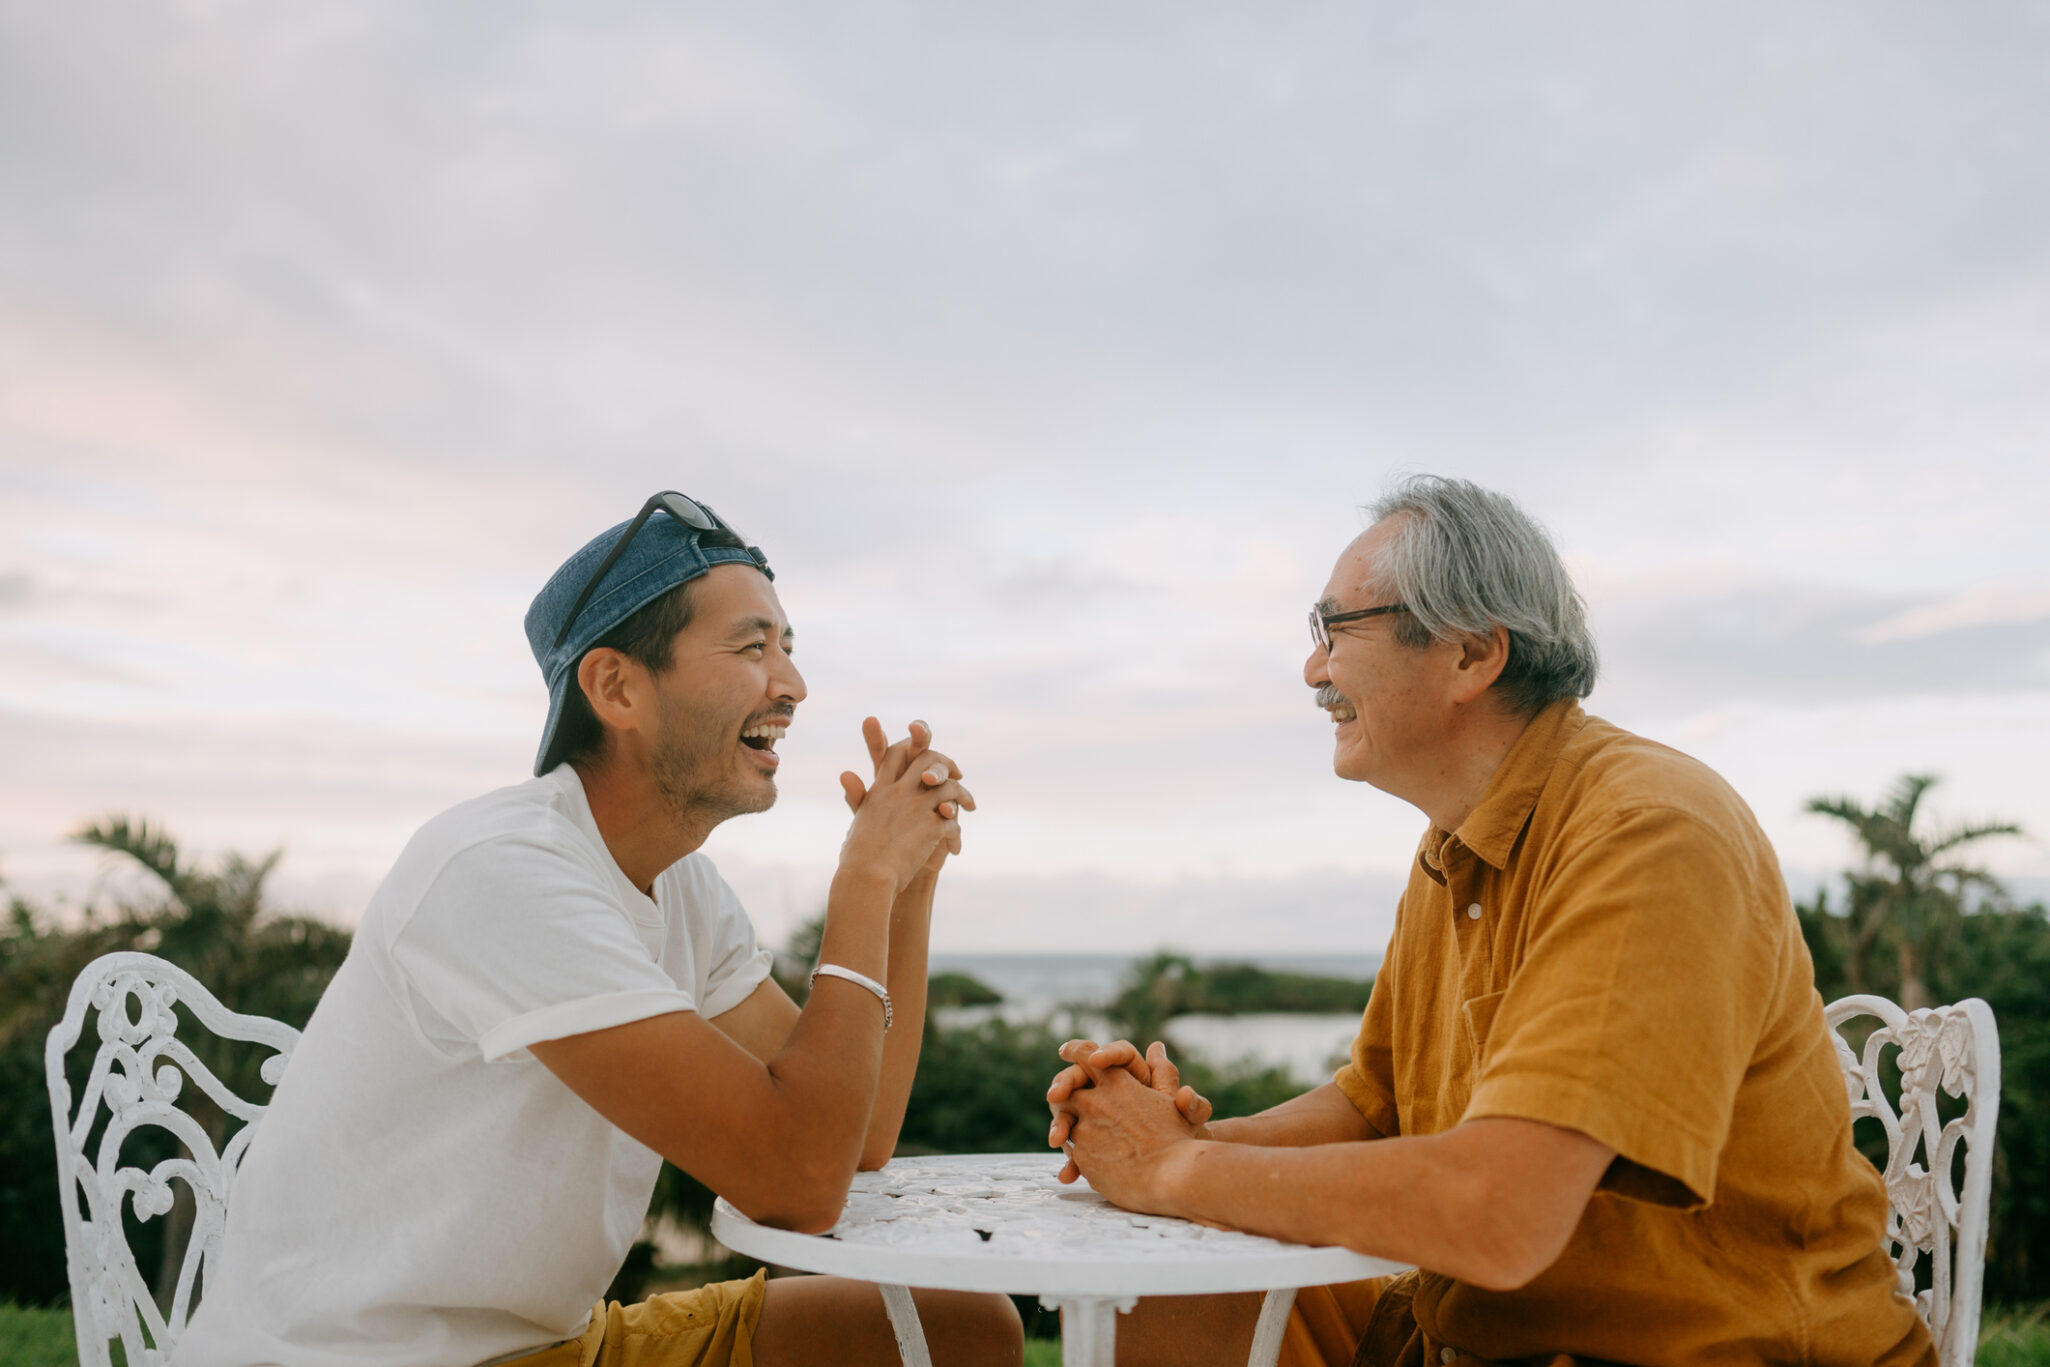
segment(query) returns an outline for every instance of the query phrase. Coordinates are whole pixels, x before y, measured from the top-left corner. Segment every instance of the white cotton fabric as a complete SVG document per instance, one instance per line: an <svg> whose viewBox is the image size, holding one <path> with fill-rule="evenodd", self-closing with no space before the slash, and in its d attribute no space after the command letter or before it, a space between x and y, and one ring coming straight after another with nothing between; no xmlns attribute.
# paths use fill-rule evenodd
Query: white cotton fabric
<svg viewBox="0 0 2050 1367"><path fill-rule="evenodd" d="M734 893L702 855L688 856L655 879L652 900L632 886L606 851L574 769L564 764L543 777L469 801L430 821L412 840L370 902L346 960L309 1023L234 1184L222 1253L208 1265L202 1301L172 1358L176 1367L471 1367L578 1335L640 1228L661 1159L590 1109L527 1051L529 1045L681 1010L712 1018L740 1004L766 978L770 963Z"/></svg>

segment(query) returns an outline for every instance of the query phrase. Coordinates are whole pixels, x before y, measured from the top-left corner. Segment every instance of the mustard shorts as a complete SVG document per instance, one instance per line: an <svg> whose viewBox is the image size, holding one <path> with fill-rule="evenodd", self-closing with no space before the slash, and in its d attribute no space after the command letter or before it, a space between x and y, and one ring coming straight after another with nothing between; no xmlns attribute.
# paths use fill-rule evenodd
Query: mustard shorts
<svg viewBox="0 0 2050 1367"><path fill-rule="evenodd" d="M507 1362L501 1367L753 1367L752 1344L764 1301L765 1273L759 1271L751 1278L712 1284L691 1291L667 1293L633 1305L600 1301L594 1306L591 1323L582 1336Z"/></svg>

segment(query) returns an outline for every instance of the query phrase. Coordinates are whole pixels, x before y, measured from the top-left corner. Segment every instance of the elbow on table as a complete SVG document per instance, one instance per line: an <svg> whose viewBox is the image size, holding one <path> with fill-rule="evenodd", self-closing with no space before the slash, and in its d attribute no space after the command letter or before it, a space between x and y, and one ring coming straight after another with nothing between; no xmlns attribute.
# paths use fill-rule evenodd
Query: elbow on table
<svg viewBox="0 0 2050 1367"><path fill-rule="evenodd" d="M807 1234L820 1234L832 1228L838 1221L845 1205L847 1187L843 1185L831 1193L782 1191L752 1209L742 1209L743 1213L757 1224Z"/></svg>
<svg viewBox="0 0 2050 1367"><path fill-rule="evenodd" d="M756 1225L805 1234L822 1234L833 1227L847 1205L847 1191L856 1178L844 1155L834 1162L808 1162L787 1155L775 1172L759 1172L746 1191L727 1191L721 1194Z"/></svg>

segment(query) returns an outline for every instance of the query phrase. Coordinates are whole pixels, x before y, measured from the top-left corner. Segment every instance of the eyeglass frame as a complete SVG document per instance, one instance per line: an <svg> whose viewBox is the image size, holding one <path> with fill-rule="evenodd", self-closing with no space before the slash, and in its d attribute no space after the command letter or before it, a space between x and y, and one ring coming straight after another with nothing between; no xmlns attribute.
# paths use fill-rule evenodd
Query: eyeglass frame
<svg viewBox="0 0 2050 1367"><path fill-rule="evenodd" d="M1388 614L1410 612L1406 604L1397 603L1330 614L1323 612L1320 607L1314 606L1309 610L1309 624L1313 643L1328 655L1332 645L1330 627Z"/></svg>
<svg viewBox="0 0 2050 1367"><path fill-rule="evenodd" d="M708 506L673 489L652 494L585 584L568 613L550 649L559 649L567 639L574 624L606 575L622 555L636 534L657 510L663 511L699 533L701 541L743 549L766 573L767 563L764 554Z"/></svg>

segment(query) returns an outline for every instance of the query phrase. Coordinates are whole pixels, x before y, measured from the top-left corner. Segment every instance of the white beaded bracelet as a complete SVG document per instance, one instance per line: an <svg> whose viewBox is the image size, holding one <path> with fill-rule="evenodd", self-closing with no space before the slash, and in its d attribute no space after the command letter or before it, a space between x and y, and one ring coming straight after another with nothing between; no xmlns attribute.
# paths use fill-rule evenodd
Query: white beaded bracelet
<svg viewBox="0 0 2050 1367"><path fill-rule="evenodd" d="M884 1028L887 1034L893 1021L893 1008L890 996L883 984L859 972L836 964L820 963L811 972L810 981L814 983L817 977L823 975L842 979L862 987L873 993L881 1002L885 1011Z"/></svg>

